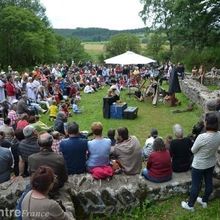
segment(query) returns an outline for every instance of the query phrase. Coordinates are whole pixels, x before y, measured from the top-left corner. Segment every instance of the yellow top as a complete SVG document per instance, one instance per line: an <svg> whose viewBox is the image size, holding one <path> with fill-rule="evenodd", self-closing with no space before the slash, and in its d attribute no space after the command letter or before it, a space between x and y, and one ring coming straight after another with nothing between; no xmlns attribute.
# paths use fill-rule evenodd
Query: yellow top
<svg viewBox="0 0 220 220"><path fill-rule="evenodd" d="M50 114L49 115L53 117L56 117L58 112L58 107L55 105L51 105L49 108Z"/></svg>

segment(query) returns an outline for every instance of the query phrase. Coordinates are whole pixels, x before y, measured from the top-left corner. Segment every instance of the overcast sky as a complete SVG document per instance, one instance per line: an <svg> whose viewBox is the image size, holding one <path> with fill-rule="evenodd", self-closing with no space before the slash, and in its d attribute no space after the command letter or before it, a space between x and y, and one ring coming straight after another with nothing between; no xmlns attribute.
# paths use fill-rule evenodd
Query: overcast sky
<svg viewBox="0 0 220 220"><path fill-rule="evenodd" d="M54 28L60 28L93 27L97 27L106 28L114 30L132 29L141 28L145 26L138 14L142 7L139 0L40 0L42 4L46 9L46 13L51 23Z"/></svg>

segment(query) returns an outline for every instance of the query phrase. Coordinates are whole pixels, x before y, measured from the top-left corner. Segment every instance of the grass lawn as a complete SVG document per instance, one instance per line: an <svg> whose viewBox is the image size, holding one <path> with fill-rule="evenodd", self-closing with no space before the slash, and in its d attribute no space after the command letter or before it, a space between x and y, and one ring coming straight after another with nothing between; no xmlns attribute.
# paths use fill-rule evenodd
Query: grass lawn
<svg viewBox="0 0 220 220"><path fill-rule="evenodd" d="M182 196L180 197L174 197L170 199L163 201L148 203L144 204L142 208L138 207L134 209L129 212L119 214L104 218L95 218L96 220L100 219L105 220L157 220L211 220L219 220L220 218L220 200L218 199L211 201L208 205L208 209L204 209L196 203L195 208L195 212L190 212L185 210L181 208L180 204L182 200L187 200L187 196Z"/></svg>
<svg viewBox="0 0 220 220"><path fill-rule="evenodd" d="M127 90L122 91L120 96L122 101L127 103L128 106L138 106L138 116L135 120L115 119L104 119L102 112L103 97L107 94L107 87L93 94L84 94L81 91L82 97L80 107L83 107L84 111L82 114L74 114L68 121L76 121L80 126L80 130L86 130L90 131L90 126L92 122L96 121L100 121L104 126L104 135L106 135L109 128L117 128L123 126L127 127L131 135L137 136L140 141L142 146L150 132L151 128L157 128L160 136L165 138L168 135L172 135L172 127L176 122L182 125L184 129L186 136L191 130L193 125L198 121L201 114L201 109L197 106L194 111L190 112L180 113L174 114L171 110L178 109L185 109L190 101L182 94L177 94L178 99L181 100L182 105L177 107L169 107L165 105L161 102L158 103L157 107L153 107L150 100L143 102L137 101L133 95L129 96ZM48 121L48 115L42 115L42 121L46 122L47 124L52 125L52 123Z"/></svg>

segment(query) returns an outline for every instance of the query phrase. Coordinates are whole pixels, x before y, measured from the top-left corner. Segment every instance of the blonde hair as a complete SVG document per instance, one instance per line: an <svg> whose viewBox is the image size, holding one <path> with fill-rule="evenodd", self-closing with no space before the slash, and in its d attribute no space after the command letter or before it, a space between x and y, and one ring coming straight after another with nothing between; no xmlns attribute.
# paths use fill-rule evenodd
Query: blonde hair
<svg viewBox="0 0 220 220"><path fill-rule="evenodd" d="M96 135L102 135L103 126L101 122L93 122L91 126L92 133Z"/></svg>

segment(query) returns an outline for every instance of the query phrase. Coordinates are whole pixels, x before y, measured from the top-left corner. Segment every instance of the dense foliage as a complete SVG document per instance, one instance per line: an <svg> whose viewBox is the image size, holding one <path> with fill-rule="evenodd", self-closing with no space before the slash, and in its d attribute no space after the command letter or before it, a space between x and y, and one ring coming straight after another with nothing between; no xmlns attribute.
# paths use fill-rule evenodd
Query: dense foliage
<svg viewBox="0 0 220 220"><path fill-rule="evenodd" d="M159 54L159 58L161 59L167 56L176 61L183 60L190 66L201 63L208 65L220 65L220 24L220 0L193 0L195 1L187 0L140 0L143 4L143 9L140 14L144 21L151 22L151 29L158 38L150 38L148 43L158 44L161 45L161 37L157 36L163 35L163 45L168 45L164 49L164 53ZM153 51L149 48L150 53L154 52L157 57L158 55L158 51ZM158 40L158 43L154 42Z"/></svg>
<svg viewBox="0 0 220 220"><path fill-rule="evenodd" d="M107 55L108 57L113 56L120 54L121 54L127 51L131 51L139 53L141 49L141 46L140 41L138 37L132 34L122 33L124 34L119 34L112 37L106 45L106 49Z"/></svg>
<svg viewBox="0 0 220 220"><path fill-rule="evenodd" d="M56 35L52 29L45 14L45 9L40 4L38 0L2 0L0 3L0 46L1 50L0 57L0 67L3 68L8 65L12 65L12 67L26 67L35 65L41 63L50 63L58 61L61 62L64 60L71 62L72 59L76 62L88 60L88 54L86 54L80 40L76 38L66 38Z"/></svg>

